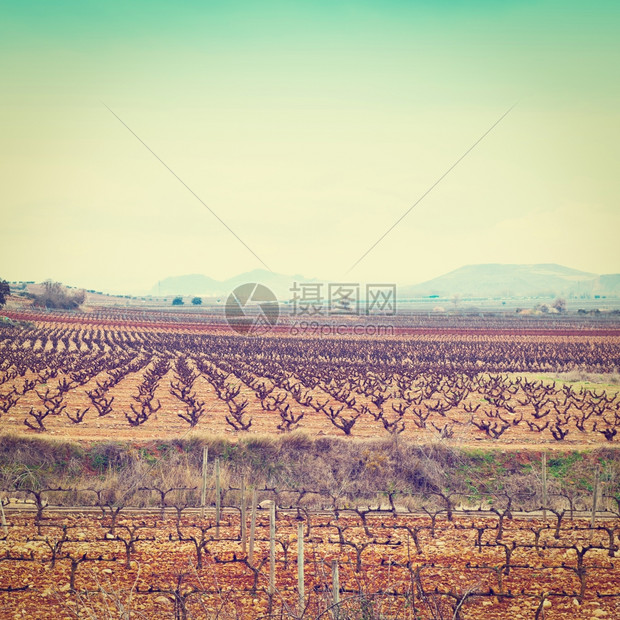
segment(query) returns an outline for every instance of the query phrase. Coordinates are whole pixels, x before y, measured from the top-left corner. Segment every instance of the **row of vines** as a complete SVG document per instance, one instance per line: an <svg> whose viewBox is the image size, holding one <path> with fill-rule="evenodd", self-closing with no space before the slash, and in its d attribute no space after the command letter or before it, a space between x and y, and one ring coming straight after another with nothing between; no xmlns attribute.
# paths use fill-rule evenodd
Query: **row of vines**
<svg viewBox="0 0 620 620"><path fill-rule="evenodd" d="M194 428L201 422L236 431L288 432L302 426L345 435L399 434L459 439L555 441L614 441L620 425L620 396L617 389L594 389L538 378L531 374L580 370L602 373L614 372L620 360L618 342L612 338L461 336L439 334L399 340L294 338L273 336L262 338L97 329L76 329L65 327L0 330L0 416L19 416L26 427L38 432L46 431L50 422L76 425L121 416L131 427L139 427L160 414Z"/></svg>

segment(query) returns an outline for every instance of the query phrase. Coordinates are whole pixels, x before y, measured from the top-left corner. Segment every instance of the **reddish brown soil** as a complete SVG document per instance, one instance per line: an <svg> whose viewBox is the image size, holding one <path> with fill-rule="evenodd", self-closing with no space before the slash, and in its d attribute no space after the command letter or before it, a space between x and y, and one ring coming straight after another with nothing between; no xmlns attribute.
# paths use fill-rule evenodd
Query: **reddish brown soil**
<svg viewBox="0 0 620 620"><path fill-rule="evenodd" d="M556 538L553 520L547 525L537 520L507 519L502 537L498 540L497 519L457 517L451 522L441 515L433 532L430 517L408 516L393 517L385 514L367 517L368 533L357 516L313 516L305 542L306 618L315 618L328 604L332 559L339 563L342 599L356 598L361 590L387 618L414 618L410 597L413 579L418 597L414 600L419 618L433 618L432 610L437 604L446 618L454 595L477 594L463 602L462 619L533 618L545 595L549 602L544 603L545 619L616 618L620 612L620 573L616 553L609 557L607 532L589 530L587 521L564 521ZM38 536L32 515L8 513L9 533L0 543L0 607L3 618L72 618L78 607L102 612L104 591L109 606L121 605L152 619L173 617L173 593L177 587L186 598L187 609L196 617L215 617L217 609L221 618L259 618L268 612L268 518L264 510L257 523L255 566L260 566L256 592L252 592L253 571L241 561L248 557L241 549L238 517L226 514L217 537L212 517L183 516L177 529L174 515L161 522L156 516L122 517L113 537L108 533L109 521L88 515L61 516L49 514ZM276 524L276 591L272 608L279 613L285 605L293 611L297 603L297 519L279 513ZM195 568L197 557L193 542L177 540L200 536L200 525L209 525L202 569ZM135 525L143 526L127 567L123 540ZM51 548L62 536L62 525L67 526L67 541L62 544L55 566L51 567ZM587 546L595 547L584 554L583 571L578 570L577 553ZM72 558L78 561L73 590L69 586ZM584 597L577 596L582 585L577 573L584 575ZM418 548L405 528L417 533ZM506 567L507 550L511 550L510 568ZM421 599L416 579L427 596ZM477 527L482 531L479 546ZM540 530L537 548L535 531ZM356 546L361 556L358 567ZM11 593L8 588L25 588ZM341 545L338 528L343 531ZM184 576L178 588L179 574Z"/></svg>

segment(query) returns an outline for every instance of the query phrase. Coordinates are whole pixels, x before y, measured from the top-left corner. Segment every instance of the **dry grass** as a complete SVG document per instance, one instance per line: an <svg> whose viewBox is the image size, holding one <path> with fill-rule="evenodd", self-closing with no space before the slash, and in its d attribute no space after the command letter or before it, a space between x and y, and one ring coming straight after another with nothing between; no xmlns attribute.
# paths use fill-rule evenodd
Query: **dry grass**
<svg viewBox="0 0 620 620"><path fill-rule="evenodd" d="M549 384L553 382L570 384L573 388L578 390L582 387L586 389L604 390L611 394L615 393L620 387L620 370L617 369L613 372L597 373L577 368L567 372L550 373L546 374L534 373L509 373L512 377L521 376L525 377L531 380L541 380Z"/></svg>
<svg viewBox="0 0 620 620"><path fill-rule="evenodd" d="M14 489L39 489L44 488L93 489L87 492L55 492L49 495L50 503L72 505L79 503L95 505L97 490L105 503L141 506L159 506L162 497L156 492L142 489L182 489L166 494L166 505L199 504L203 447L209 449L209 485L213 485L213 461L220 458L222 489L239 488L243 479L247 487L303 489L322 493L323 502L337 501L351 505L386 505L389 492L400 505L412 507L420 502L410 494L424 494L423 502L440 501L438 493L455 493L465 498L505 492L516 496L525 489L540 490L540 455L532 453L462 450L447 447L441 443L420 446L402 439L358 440L330 437L312 438L301 431L286 435L252 436L233 442L219 436L198 435L186 441L152 442L140 446L129 442L107 442L84 446L46 437L29 437L7 434L0 436L0 486L15 495ZM550 460L549 481L550 493L565 488L577 489L589 498L596 463L601 463L609 494L620 494L620 453L613 449L595 451L555 453ZM230 504L238 501L237 491L228 491L223 501ZM214 503L214 491L209 489L206 502ZM537 492L532 501L541 503Z"/></svg>

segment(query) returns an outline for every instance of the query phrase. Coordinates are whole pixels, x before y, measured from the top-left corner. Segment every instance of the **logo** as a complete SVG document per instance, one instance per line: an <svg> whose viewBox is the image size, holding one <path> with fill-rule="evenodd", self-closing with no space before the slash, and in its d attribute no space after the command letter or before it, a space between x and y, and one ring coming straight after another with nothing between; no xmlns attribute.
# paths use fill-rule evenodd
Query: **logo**
<svg viewBox="0 0 620 620"><path fill-rule="evenodd" d="M237 333L243 335L259 335L270 331L277 323L279 316L279 305L276 297L270 289L260 283L246 283L235 288L228 297L225 307L225 315L229 326Z"/></svg>

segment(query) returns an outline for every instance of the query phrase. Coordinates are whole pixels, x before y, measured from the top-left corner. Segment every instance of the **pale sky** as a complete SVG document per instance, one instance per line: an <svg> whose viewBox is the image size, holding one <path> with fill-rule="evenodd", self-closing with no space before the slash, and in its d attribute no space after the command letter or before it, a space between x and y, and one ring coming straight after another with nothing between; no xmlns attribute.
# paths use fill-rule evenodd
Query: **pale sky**
<svg viewBox="0 0 620 620"><path fill-rule="evenodd" d="M222 279L264 266L102 105L107 104L275 272L340 281L351 266L512 104L517 106L346 278L350 281L417 283L466 264L553 262L595 273L620 273L620 174L620 2L436 1L180 2L7 2L0 0L0 203L2 207L0 278L38 281L48 278L108 292L141 293L166 276L196 273Z"/></svg>

